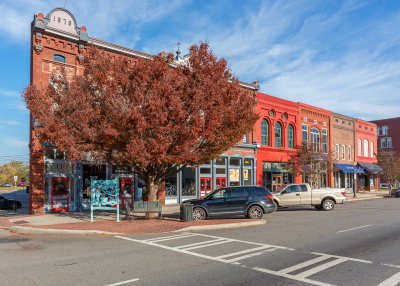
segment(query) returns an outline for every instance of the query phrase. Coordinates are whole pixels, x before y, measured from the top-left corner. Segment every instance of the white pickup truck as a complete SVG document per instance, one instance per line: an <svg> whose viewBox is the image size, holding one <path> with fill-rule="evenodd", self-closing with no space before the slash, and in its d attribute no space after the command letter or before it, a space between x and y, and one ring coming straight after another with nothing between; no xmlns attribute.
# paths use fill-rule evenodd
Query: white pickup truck
<svg viewBox="0 0 400 286"><path fill-rule="evenodd" d="M346 204L345 189L330 188L316 189L312 190L309 184L302 184L292 184L284 185L279 189L275 192L272 193L274 201L277 207L284 206L305 205L309 205L313 206L318 209L322 209L326 211L334 210L335 204Z"/></svg>

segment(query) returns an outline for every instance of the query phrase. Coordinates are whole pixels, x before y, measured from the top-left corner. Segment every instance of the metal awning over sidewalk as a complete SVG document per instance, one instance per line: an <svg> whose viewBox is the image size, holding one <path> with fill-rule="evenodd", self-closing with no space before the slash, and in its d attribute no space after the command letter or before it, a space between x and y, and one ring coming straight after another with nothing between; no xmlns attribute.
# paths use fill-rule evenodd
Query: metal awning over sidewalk
<svg viewBox="0 0 400 286"><path fill-rule="evenodd" d="M354 173L354 172L359 174L366 173L368 173L364 169L357 165L356 165L354 169L353 165L349 164L344 164L334 163L333 165L337 167L338 168L338 172L347 173Z"/></svg>
<svg viewBox="0 0 400 286"><path fill-rule="evenodd" d="M379 166L375 164L371 163L357 163L364 169L365 169L368 174L379 174L382 170L383 169Z"/></svg>

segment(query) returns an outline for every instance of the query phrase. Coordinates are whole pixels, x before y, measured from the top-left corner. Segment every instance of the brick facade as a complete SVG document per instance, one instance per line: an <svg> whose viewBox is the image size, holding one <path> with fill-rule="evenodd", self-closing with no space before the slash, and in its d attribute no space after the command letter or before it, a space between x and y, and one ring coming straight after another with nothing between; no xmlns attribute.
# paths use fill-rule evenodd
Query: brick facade
<svg viewBox="0 0 400 286"><path fill-rule="evenodd" d="M377 125L378 147L378 152L383 151L391 151L400 152L400 117L393 118L371 121L371 122Z"/></svg>

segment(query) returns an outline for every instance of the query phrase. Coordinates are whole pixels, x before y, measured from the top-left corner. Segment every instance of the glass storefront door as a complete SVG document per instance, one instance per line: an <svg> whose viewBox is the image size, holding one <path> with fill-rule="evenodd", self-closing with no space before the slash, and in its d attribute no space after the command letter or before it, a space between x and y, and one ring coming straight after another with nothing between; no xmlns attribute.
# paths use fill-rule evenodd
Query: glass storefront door
<svg viewBox="0 0 400 286"><path fill-rule="evenodd" d="M69 210L69 181L68 177L53 177L51 180L51 212L55 213L58 212L68 212Z"/></svg>
<svg viewBox="0 0 400 286"><path fill-rule="evenodd" d="M272 191L275 192L282 184L282 174L273 174L272 177Z"/></svg>

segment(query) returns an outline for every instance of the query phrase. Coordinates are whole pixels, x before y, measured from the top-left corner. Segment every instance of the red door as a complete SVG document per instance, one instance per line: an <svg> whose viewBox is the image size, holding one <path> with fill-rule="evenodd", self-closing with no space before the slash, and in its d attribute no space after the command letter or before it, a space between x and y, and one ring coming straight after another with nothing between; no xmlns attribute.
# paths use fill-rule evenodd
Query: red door
<svg viewBox="0 0 400 286"><path fill-rule="evenodd" d="M125 208L125 199L128 198L128 197L123 196L126 190L129 195L130 200L131 198L133 201L133 178L120 178L120 192L119 197L120 195L120 201L121 205L120 206L121 208Z"/></svg>
<svg viewBox="0 0 400 286"><path fill-rule="evenodd" d="M212 178L210 177L200 177L200 197L202 197L211 192L212 188Z"/></svg>
<svg viewBox="0 0 400 286"><path fill-rule="evenodd" d="M216 189L222 188L226 187L226 178L224 177L217 177L216 180Z"/></svg>
<svg viewBox="0 0 400 286"><path fill-rule="evenodd" d="M52 182L51 205L51 211L54 212L68 212L69 210L69 179L66 177L53 177L51 181Z"/></svg>

